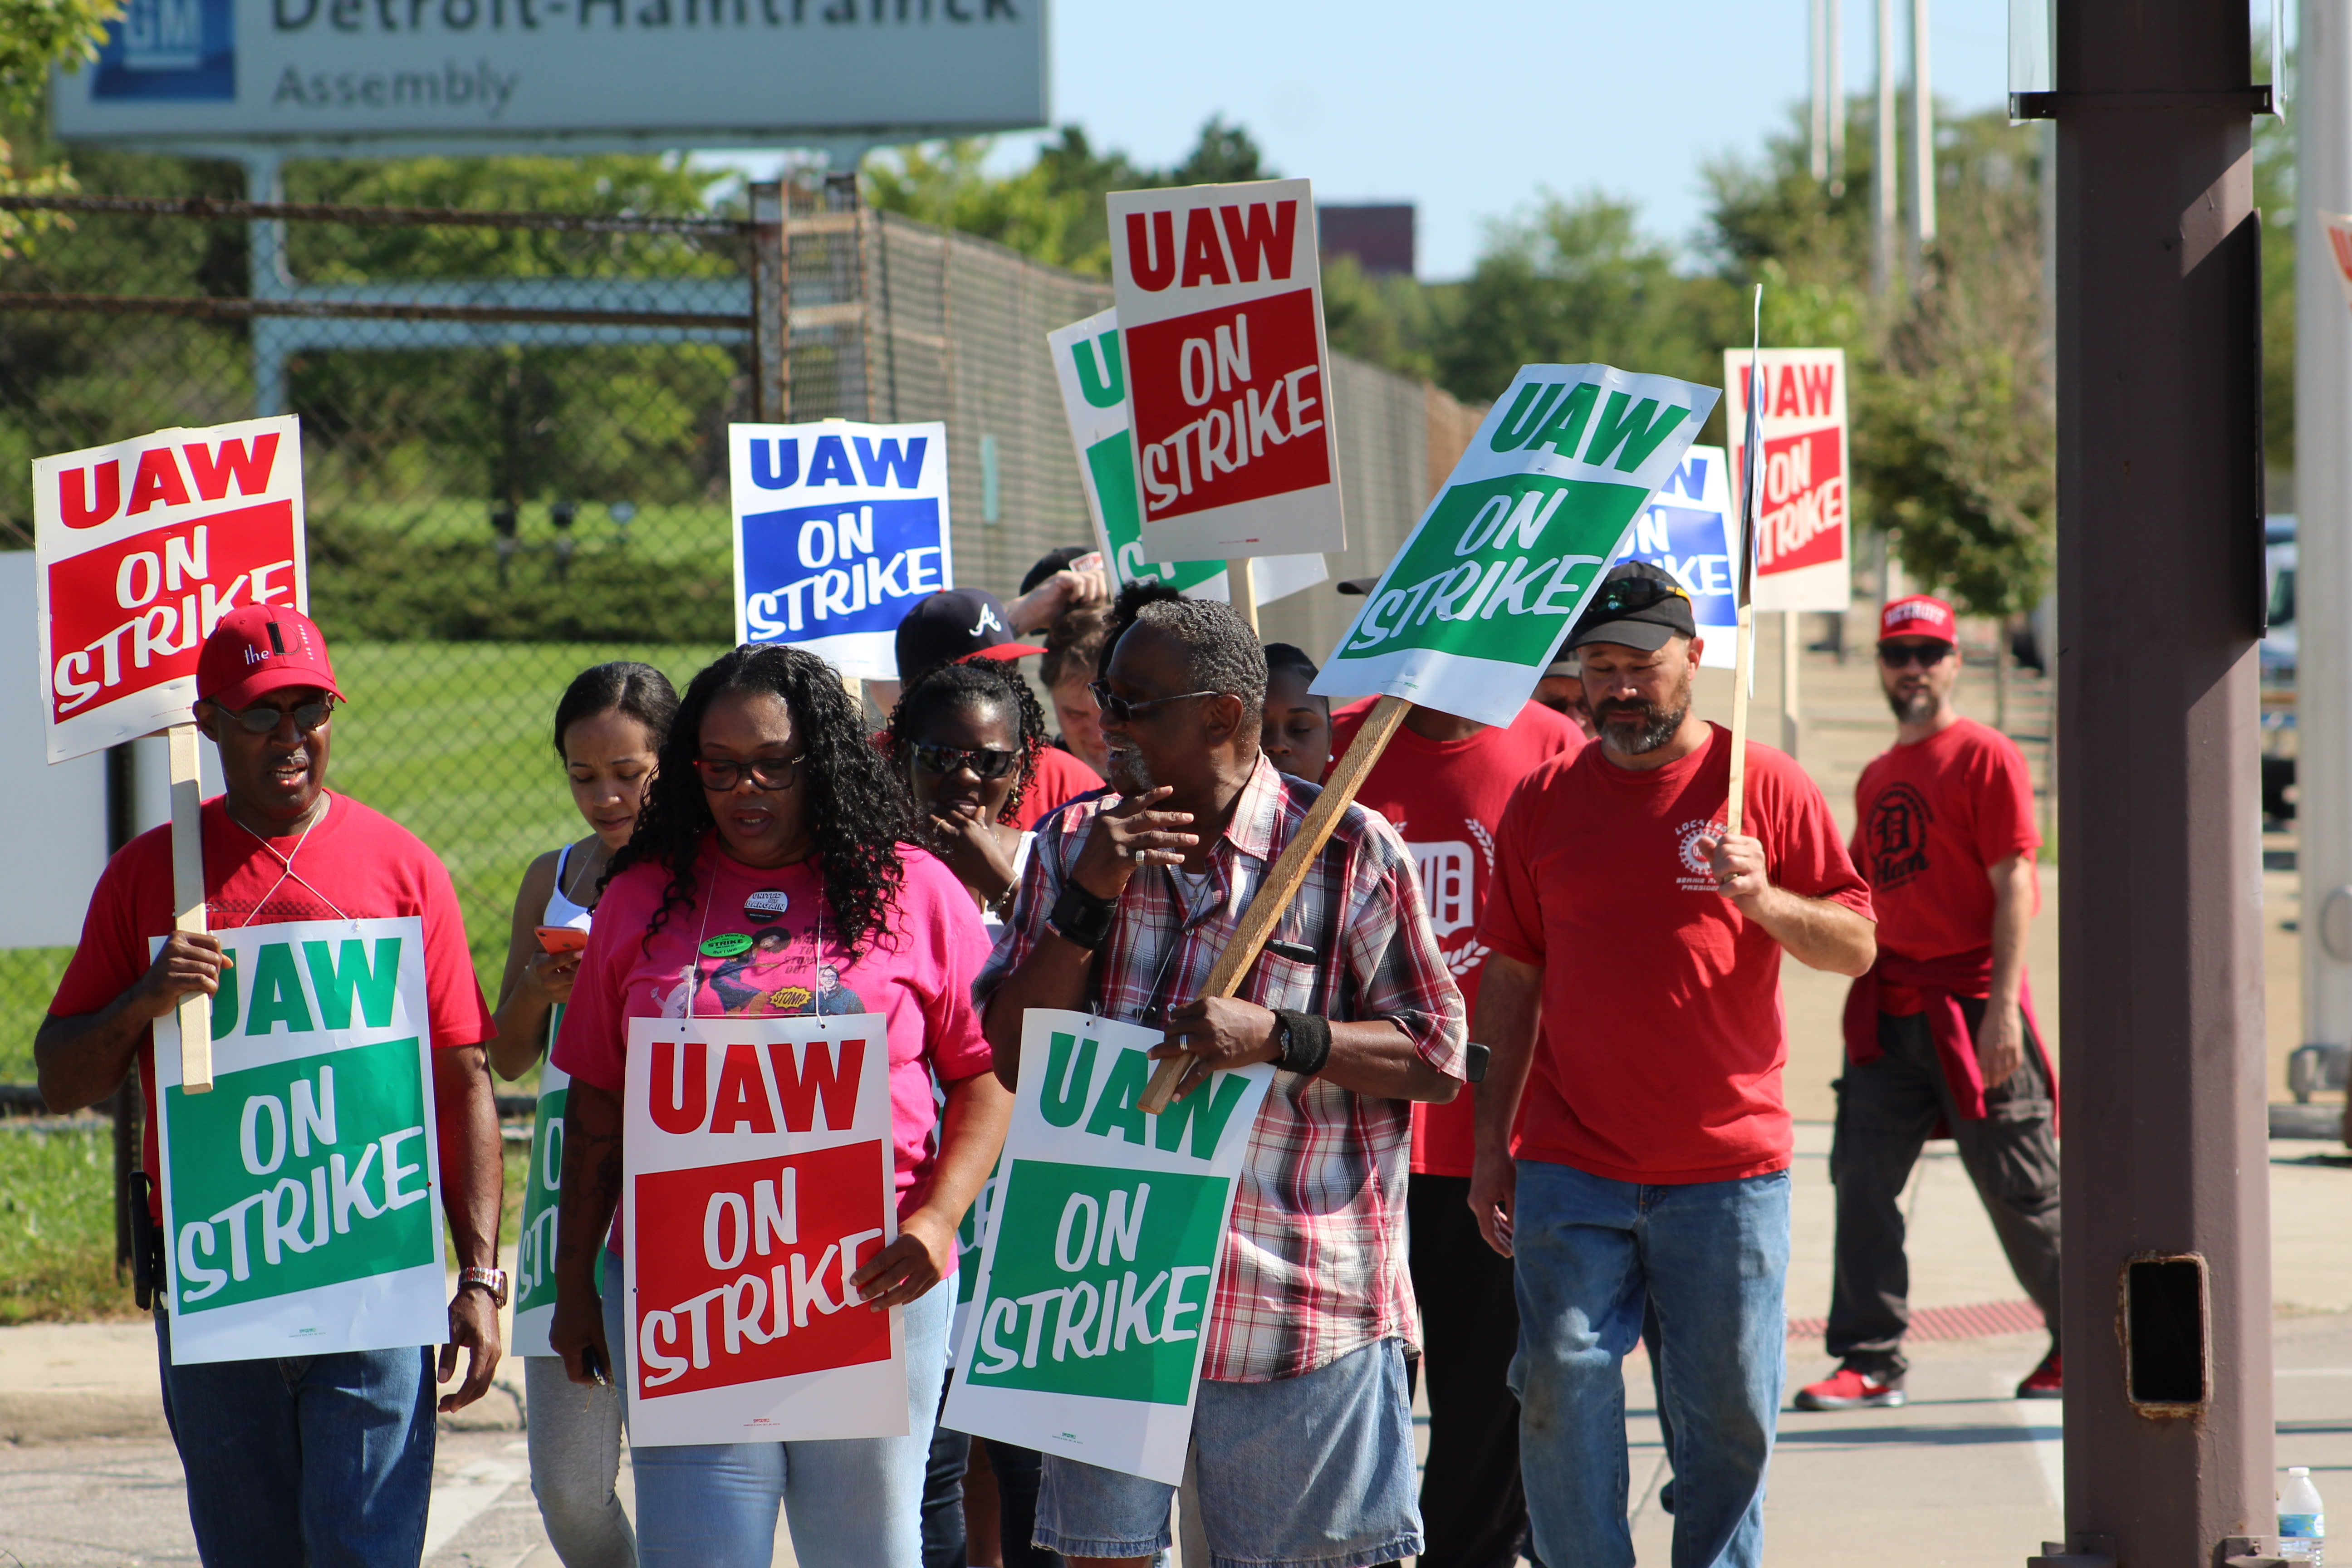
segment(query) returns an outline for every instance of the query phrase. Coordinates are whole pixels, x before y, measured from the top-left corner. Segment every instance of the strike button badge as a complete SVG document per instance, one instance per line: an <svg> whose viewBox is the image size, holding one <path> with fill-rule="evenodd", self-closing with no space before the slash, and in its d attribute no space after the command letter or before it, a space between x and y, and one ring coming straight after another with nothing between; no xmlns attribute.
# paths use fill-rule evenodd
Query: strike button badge
<svg viewBox="0 0 2352 1568"><path fill-rule="evenodd" d="M712 937L701 942L698 950L703 955L720 958L733 957L748 952L753 946L753 939L749 933L732 932Z"/></svg>
<svg viewBox="0 0 2352 1568"><path fill-rule="evenodd" d="M755 891L748 896L743 906L746 917L755 921L772 921L783 915L790 907L789 895L782 889L769 889Z"/></svg>

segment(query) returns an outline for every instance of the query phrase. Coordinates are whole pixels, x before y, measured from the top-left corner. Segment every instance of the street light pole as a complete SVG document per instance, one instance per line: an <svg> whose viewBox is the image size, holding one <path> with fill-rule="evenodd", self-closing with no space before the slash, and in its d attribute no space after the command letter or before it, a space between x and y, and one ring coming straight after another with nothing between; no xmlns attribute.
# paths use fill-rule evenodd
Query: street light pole
<svg viewBox="0 0 2352 1568"><path fill-rule="evenodd" d="M2253 1561L2273 1525L2267 1156L2264 1115L2255 649L2263 594L2259 221L2252 207L2251 116L2267 97L2251 82L2244 0L2058 0L2055 89L2041 105L2058 121L2057 292L2059 575L2062 609L2061 952L2068 1118L2063 1151L2066 1544L2046 1548L2043 1563L2208 1568L2234 1555Z"/></svg>
<svg viewBox="0 0 2352 1568"><path fill-rule="evenodd" d="M1892 281L1895 271L1900 174L1898 154L1894 0L1875 0L1876 98L1874 166L1874 241L1872 287L1874 294L1884 295Z"/></svg>

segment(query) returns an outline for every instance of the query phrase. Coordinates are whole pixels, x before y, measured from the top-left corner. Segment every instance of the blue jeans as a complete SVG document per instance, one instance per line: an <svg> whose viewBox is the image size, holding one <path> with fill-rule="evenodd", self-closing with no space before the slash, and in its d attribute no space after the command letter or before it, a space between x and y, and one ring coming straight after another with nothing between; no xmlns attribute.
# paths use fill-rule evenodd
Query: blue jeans
<svg viewBox="0 0 2352 1568"><path fill-rule="evenodd" d="M1424 1543L1414 1493L1412 1435L1402 1341L1387 1338L1296 1378L1250 1383L1201 1381L1191 1441L1211 1568L1365 1568L1419 1554ZM1172 1545L1169 1510L1178 1488L1048 1452L1044 1457L1034 1540L1067 1557L1154 1558Z"/></svg>
<svg viewBox="0 0 2352 1568"><path fill-rule="evenodd" d="M168 1313L155 1311L164 1413L183 1463L190 1516L201 1560L215 1568L415 1568L425 1542L436 1439L436 1385L426 1348L173 1365Z"/></svg>
<svg viewBox="0 0 2352 1568"><path fill-rule="evenodd" d="M1784 1278L1789 1254L1790 1178L1786 1171L1737 1181L1644 1186L1604 1179L1555 1163L1519 1161L1514 1224L1520 1340L1510 1379L1521 1403L1521 1459L1535 1545L1543 1561L1588 1568L1629 1568L1635 1561L1626 1516L1629 1485L1621 1360L1641 1338L1645 1300L1654 1303L1663 1337L1662 1377L1675 1485L1673 1568L1756 1568L1762 1561L1762 1503L1784 1369Z"/></svg>
<svg viewBox="0 0 2352 1568"><path fill-rule="evenodd" d="M782 1506L799 1562L825 1568L922 1568L920 1518L928 1459L946 1363L954 1279L950 1278L904 1310L910 1433L905 1437L630 1447L635 1485L637 1550L640 1563L684 1568L765 1568L772 1563L778 1507ZM603 1258L603 1306L608 1345L625 1346L623 1265L609 1250Z"/></svg>

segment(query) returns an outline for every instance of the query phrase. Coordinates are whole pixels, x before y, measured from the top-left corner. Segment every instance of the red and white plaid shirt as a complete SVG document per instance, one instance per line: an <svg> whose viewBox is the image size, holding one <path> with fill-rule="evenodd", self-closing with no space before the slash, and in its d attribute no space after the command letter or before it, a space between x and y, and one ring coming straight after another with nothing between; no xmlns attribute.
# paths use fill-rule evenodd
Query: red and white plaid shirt
<svg viewBox="0 0 2352 1568"><path fill-rule="evenodd" d="M1323 1079L1280 1072L1252 1131L1209 1321L1203 1375L1215 1381L1258 1382L1299 1376L1384 1337L1417 1340L1417 1315L1407 1268L1406 1205L1411 1118L1407 1101L1362 1097ZM1465 1024L1462 1001L1428 922L1412 853L1381 816L1350 805L1241 988L1243 999L1342 1021L1389 1018L1405 1031L1419 1057L1446 1077L1464 1078ZM1280 773L1261 757L1221 838L1210 847L1208 881L1192 907L1168 868L1140 871L1129 880L1092 970L1088 1004L1107 1017L1159 1026L1171 1006L1197 997L1251 899L1320 791ZM982 1007L1047 932L1046 922L1095 816L1118 799L1108 795L1071 805L1041 823L1013 911L974 991Z"/></svg>

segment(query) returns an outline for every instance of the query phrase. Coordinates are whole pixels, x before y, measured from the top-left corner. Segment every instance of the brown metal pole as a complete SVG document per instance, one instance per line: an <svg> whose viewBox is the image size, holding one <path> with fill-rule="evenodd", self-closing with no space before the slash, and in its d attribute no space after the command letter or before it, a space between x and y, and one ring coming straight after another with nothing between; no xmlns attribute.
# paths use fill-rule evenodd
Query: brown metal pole
<svg viewBox="0 0 2352 1568"><path fill-rule="evenodd" d="M133 1254L131 1178L139 1150L141 1096L135 1068L107 1102L111 1126L115 1270L118 1283L128 1279ZM119 852L135 835L135 768L132 747L126 742L107 751L105 776L109 857Z"/></svg>
<svg viewBox="0 0 2352 1568"><path fill-rule="evenodd" d="M2060 802L2064 1095L2065 1545L2046 1548L2044 1561L2168 1568L2262 1560L2262 1540L2274 1531L2257 761L2256 662L2263 581L2258 220L2252 208L2250 44L2244 0L2059 0L2056 89L2033 107L2058 121L2057 305L2060 666L2065 768Z"/></svg>
<svg viewBox="0 0 2352 1568"><path fill-rule="evenodd" d="M785 198L782 182L761 182L749 185L751 221L753 375L752 422L779 424L789 419L789 287Z"/></svg>

